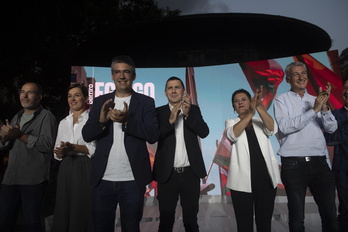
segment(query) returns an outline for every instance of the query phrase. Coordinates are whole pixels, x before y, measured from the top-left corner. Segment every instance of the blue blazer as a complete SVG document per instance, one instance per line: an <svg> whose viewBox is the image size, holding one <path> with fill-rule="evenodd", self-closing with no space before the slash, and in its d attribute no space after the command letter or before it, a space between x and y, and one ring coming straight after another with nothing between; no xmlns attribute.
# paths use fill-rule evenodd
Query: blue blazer
<svg viewBox="0 0 348 232"><path fill-rule="evenodd" d="M139 187L144 187L152 181L152 176L149 155L146 142L152 144L158 141L159 135L159 131L154 100L150 97L134 92L133 93L130 101L127 126L123 125L122 129L125 133L124 142L126 150L134 177ZM110 119L103 130L99 123L100 113L102 106L106 100L111 99L114 101L115 97L115 91L95 98L93 104L92 108L89 114L89 118L82 130L83 137L86 142L97 141L96 148L92 161L92 166L91 181L92 187L96 187L100 182L104 175L106 168L110 151L114 141L113 134L113 123Z"/></svg>
<svg viewBox="0 0 348 232"><path fill-rule="evenodd" d="M348 114L344 107L337 109L332 112L336 119L338 124L338 129L332 134L328 133L324 133L326 141L328 146L334 146L334 151L333 164L332 168L338 180L339 184L345 187L348 187L348 174L347 176L348 170Z"/></svg>
<svg viewBox="0 0 348 232"><path fill-rule="evenodd" d="M157 115L160 127L160 137L155 157L154 168L153 172L154 178L157 182L162 183L166 182L169 178L173 171L174 158L176 142L174 125L169 123L169 118L171 111L168 104L157 108ZM199 178L203 178L207 175L200 145L197 137L204 138L209 135L209 130L208 126L203 119L200 109L197 105L191 105L189 116L184 122L184 139L191 169Z"/></svg>

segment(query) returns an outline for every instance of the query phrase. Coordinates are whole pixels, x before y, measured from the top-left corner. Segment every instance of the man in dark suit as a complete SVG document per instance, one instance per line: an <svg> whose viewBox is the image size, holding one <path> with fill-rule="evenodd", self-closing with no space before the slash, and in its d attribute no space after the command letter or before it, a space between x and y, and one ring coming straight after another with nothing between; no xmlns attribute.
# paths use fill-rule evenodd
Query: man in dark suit
<svg viewBox="0 0 348 232"><path fill-rule="evenodd" d="M151 167L146 142L155 143L159 137L159 131L155 107L153 99L144 95L136 93L132 89L132 84L136 77L134 61L127 56L118 56L113 59L111 66L112 78L116 86L116 90L112 93L107 94L100 96L95 99L90 113L89 118L82 131L83 137L86 142L97 141L95 153L92 159L92 167L91 182L93 189L93 210L94 232L113 232L115 228L115 214L117 205L119 204L121 215L121 225L122 231L128 231L135 232L140 231L139 224L143 213L143 209L145 188L152 180Z"/></svg>
<svg viewBox="0 0 348 232"><path fill-rule="evenodd" d="M336 182L336 186L339 203L338 210L338 220L340 227L340 232L348 232L348 78L343 83L343 101L344 105L342 108L334 110L332 113L335 117L337 121L338 125L337 130L333 133L324 133L326 140L328 146L334 146L334 154L332 168L335 178Z"/></svg>
<svg viewBox="0 0 348 232"><path fill-rule="evenodd" d="M160 137L156 154L153 173L155 179L158 183L158 196L160 216L159 232L165 232L172 231L175 218L175 211L179 195L183 213L183 221L186 232L191 231L199 231L197 220L197 215L199 208L200 184L200 178L204 178L207 175L198 138L197 136L204 138L209 135L209 129L202 116L199 107L191 104L190 96L186 93L182 80L176 77L172 77L167 80L165 88L165 94L168 99L168 104L157 108L157 115L160 127Z"/></svg>

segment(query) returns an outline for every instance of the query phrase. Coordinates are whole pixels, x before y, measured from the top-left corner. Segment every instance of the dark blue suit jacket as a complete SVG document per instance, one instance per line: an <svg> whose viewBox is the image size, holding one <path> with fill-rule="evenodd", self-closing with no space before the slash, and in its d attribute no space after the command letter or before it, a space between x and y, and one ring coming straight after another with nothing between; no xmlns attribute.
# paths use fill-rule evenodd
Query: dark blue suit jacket
<svg viewBox="0 0 348 232"><path fill-rule="evenodd" d="M125 134L124 143L134 177L139 187L144 187L152 181L151 167L146 142L153 143L157 142L159 135L159 131L154 100L147 96L133 92L130 101L127 126L123 125L122 129ZM102 106L106 100L115 98L115 92L100 96L94 99L92 108L89 114L89 118L82 131L83 138L86 142L97 141L96 148L92 161L91 183L93 187L97 186L103 177L107 164L110 150L113 144L113 123L110 119L103 130L99 123L100 113Z"/></svg>
<svg viewBox="0 0 348 232"><path fill-rule="evenodd" d="M332 112L336 119L338 124L338 129L334 133L330 134L325 132L324 134L328 145L330 146L334 146L333 170L336 176L338 184L343 186L348 187L348 180L347 176L348 170L348 114L344 107L340 108L342 109L337 109Z"/></svg>
<svg viewBox="0 0 348 232"><path fill-rule="evenodd" d="M174 125L169 123L169 119L171 112L168 104L157 108L157 115L160 127L160 137L155 157L154 168L153 172L155 180L160 183L164 183L168 180L173 170L174 159L176 142ZM209 135L209 129L202 116L199 107L195 105L191 105L189 116L184 122L184 139L191 169L198 177L203 178L207 175L198 138L197 136L204 138Z"/></svg>

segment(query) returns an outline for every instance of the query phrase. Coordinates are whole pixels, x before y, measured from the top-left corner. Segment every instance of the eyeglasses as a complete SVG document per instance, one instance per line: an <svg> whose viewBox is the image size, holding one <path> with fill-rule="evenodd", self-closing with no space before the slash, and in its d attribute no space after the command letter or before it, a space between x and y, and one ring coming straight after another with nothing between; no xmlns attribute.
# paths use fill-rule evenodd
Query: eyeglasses
<svg viewBox="0 0 348 232"><path fill-rule="evenodd" d="M131 76L132 75L132 71L130 70L114 70L111 72L115 75L122 75L122 74L126 76Z"/></svg>
<svg viewBox="0 0 348 232"><path fill-rule="evenodd" d="M301 73L297 72L291 74L291 77L295 77L304 76L306 77L308 75L306 71L302 71Z"/></svg>

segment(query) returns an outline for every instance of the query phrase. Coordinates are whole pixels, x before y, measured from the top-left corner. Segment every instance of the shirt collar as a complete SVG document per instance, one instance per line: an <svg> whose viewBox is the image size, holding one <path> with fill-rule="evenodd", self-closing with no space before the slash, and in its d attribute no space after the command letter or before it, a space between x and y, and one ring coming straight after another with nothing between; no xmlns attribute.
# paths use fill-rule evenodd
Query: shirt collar
<svg viewBox="0 0 348 232"><path fill-rule="evenodd" d="M84 112L80 114L78 118L78 122L80 122L88 116L88 113L86 109ZM72 120L73 118L73 113L72 113L68 115L68 118Z"/></svg>
<svg viewBox="0 0 348 232"><path fill-rule="evenodd" d="M174 107L174 106L169 103L168 104L171 111Z"/></svg>
<svg viewBox="0 0 348 232"><path fill-rule="evenodd" d="M171 112L173 110L174 106L169 103L168 104ZM182 109L180 109L180 114L179 112L180 115L183 114Z"/></svg>
<svg viewBox="0 0 348 232"><path fill-rule="evenodd" d="M301 96L299 94L295 92L290 89L289 91L290 93L291 94L295 96ZM308 95L307 91L305 91L303 97L304 95L304 97Z"/></svg>
<svg viewBox="0 0 348 232"><path fill-rule="evenodd" d="M43 109L43 106L41 105L39 105L38 109L33 113L34 115L35 118ZM19 112L18 114L20 118L24 113L24 108L22 108Z"/></svg>

